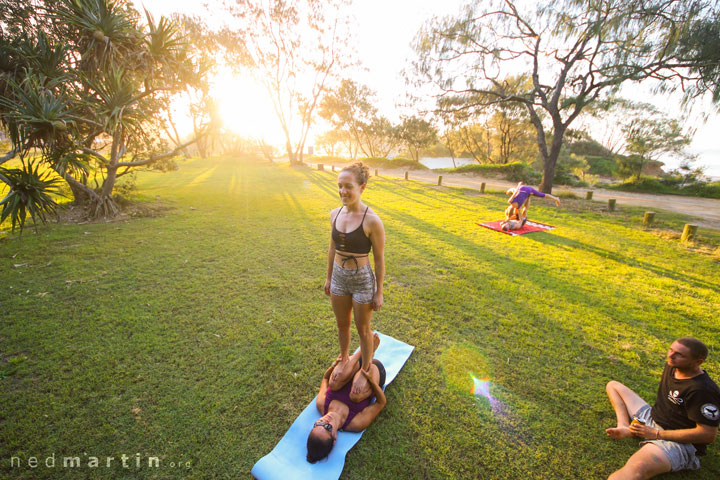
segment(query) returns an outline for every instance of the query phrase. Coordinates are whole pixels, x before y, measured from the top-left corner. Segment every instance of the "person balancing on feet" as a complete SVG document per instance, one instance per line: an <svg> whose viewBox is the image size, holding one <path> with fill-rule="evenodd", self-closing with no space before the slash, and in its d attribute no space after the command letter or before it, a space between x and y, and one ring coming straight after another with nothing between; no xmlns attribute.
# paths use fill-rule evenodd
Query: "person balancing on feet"
<svg viewBox="0 0 720 480"><path fill-rule="evenodd" d="M530 196L545 197L550 198L555 201L556 205L560 207L560 201L558 197L540 192L532 187L524 185L522 181L514 188L510 188L505 193L511 196L508 200L509 205L505 212L505 219L501 224L501 229L505 231L516 230L522 228L527 220L527 213L529 206L529 202Z"/></svg>
<svg viewBox="0 0 720 480"><path fill-rule="evenodd" d="M698 457L706 454L706 445L715 442L720 421L720 388L700 366L707 358L708 348L700 341L691 337L682 337L672 343L667 354L667 360L658 390L655 403L652 407L628 387L616 381L609 381L606 390L617 417L617 427L605 429L610 438L619 439L634 436L642 438L640 449L628 459L627 463L619 470L610 475L609 479L647 479L665 472L697 469L701 466Z"/></svg>
<svg viewBox="0 0 720 480"><path fill-rule="evenodd" d="M342 206L331 211L331 235L328 256L328 265L324 292L330 297L337 324L340 353L337 364L334 369L332 381L343 384L353 375L349 352L351 333L351 319L353 315L359 336L362 355L362 370L369 374L373 359L373 337L371 327L372 314L383 306L383 295L385 230L382 222L376 213L361 201L361 196L367 185L370 168L359 162L343 168L337 179L338 191ZM352 394L370 395L371 388L365 375L354 376L352 387ZM375 274L370 265L369 254L372 250Z"/></svg>

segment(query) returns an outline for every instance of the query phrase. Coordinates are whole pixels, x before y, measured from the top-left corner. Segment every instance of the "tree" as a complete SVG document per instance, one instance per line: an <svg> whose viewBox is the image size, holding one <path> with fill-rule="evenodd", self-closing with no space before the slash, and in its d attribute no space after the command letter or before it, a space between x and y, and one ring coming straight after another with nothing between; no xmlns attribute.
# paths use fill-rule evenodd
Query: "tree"
<svg viewBox="0 0 720 480"><path fill-rule="evenodd" d="M491 163L491 157L493 150L489 129L484 125L477 123L473 123L458 126L446 133L447 138L448 148L457 153L464 155L468 155L480 164Z"/></svg>
<svg viewBox="0 0 720 480"><path fill-rule="evenodd" d="M653 116L638 117L629 122L624 129L627 138L625 149L633 158L632 173L634 178L639 178L645 165L651 161L657 160L659 156L669 153L678 156L684 156L684 150L691 142L691 137L684 134L680 125L676 119L668 118L658 112Z"/></svg>
<svg viewBox="0 0 720 480"><path fill-rule="evenodd" d="M564 134L585 107L605 95L615 92L623 83L647 79L696 81L701 77L690 69L697 64L690 53L687 59L676 46L678 34L694 20L712 15L718 8L714 2L698 0L688 2L657 0L563 0L546 2L534 11L518 8L513 0L470 5L456 18L434 19L419 32L414 45L418 58L412 63L417 83L436 85L440 108L451 110L473 110L497 104L512 103L526 108L536 132L536 141L543 164L542 192L551 193L555 166L562 147ZM507 71L529 71L528 82L522 84L508 80Z"/></svg>
<svg viewBox="0 0 720 480"><path fill-rule="evenodd" d="M685 91L685 101L689 101L705 93L709 92L714 103L720 107L720 13L716 10L713 15L698 19L681 32L677 39L678 56L696 60L691 68L692 72L699 77L697 82L689 85L681 84Z"/></svg>
<svg viewBox="0 0 720 480"><path fill-rule="evenodd" d="M512 104L499 105L486 124L490 134L495 154L492 163L507 164L514 161L525 161L533 157L532 146L532 126L528 119L524 116L522 111Z"/></svg>
<svg viewBox="0 0 720 480"><path fill-rule="evenodd" d="M305 143L314 119L315 110L326 91L335 73L350 64L351 52L349 45L350 36L347 18L343 16L343 8L346 4L345 0L330 0L322 2L314 0L237 0L237 7L229 8L241 25L239 29L224 32L225 46L229 54L229 64L250 68L269 93L277 117L285 134L287 155L291 164L302 163Z"/></svg>
<svg viewBox="0 0 720 480"><path fill-rule="evenodd" d="M338 87L327 94L320 104L319 115L336 128L346 132L353 140L366 157L385 157L399 144L398 129L387 118L377 115L377 108L372 105L372 98L375 93L366 86L358 84L351 80L343 79Z"/></svg>
<svg viewBox="0 0 720 480"><path fill-rule="evenodd" d="M0 159L0 164L18 156L24 166L20 169L25 177L34 179L35 193L43 192L43 185L39 183L37 164L43 164L53 171L69 185L76 203L86 206L88 216L94 218L117 215L119 209L112 195L117 179L139 168L174 169L172 158L183 147L194 142L197 138L171 150L160 137L163 124L161 113L166 110L173 95L202 82L202 73L192 55L190 46L180 32L178 24L162 17L157 21L147 12L145 26L140 21L140 15L124 0L38 0L32 3L31 18L5 16L1 30L0 39L4 60L0 74L0 122L9 133L13 149ZM3 201L2 219L11 216L14 226L24 227L25 211L40 219L55 206L53 201L41 201L39 195L27 195L16 171L8 177L7 170L1 179L11 190ZM95 186L90 184L91 173L100 178ZM38 159L32 160L35 151Z"/></svg>
<svg viewBox="0 0 720 480"><path fill-rule="evenodd" d="M405 117L399 128L399 138L407 147L411 155L412 160L418 162L419 160L419 150L433 144L437 139L437 131L429 121L415 117Z"/></svg>
<svg viewBox="0 0 720 480"><path fill-rule="evenodd" d="M347 133L338 129L334 129L326 132L316 138L316 145L324 150L325 153L330 156L334 156L339 155L342 146L346 144L348 137Z"/></svg>

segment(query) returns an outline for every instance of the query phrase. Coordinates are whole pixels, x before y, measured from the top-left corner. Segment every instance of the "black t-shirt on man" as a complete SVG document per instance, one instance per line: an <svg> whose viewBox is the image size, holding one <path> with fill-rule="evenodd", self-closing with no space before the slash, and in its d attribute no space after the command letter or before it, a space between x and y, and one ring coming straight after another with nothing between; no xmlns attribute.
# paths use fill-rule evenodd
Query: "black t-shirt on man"
<svg viewBox="0 0 720 480"><path fill-rule="evenodd" d="M697 424L716 426L720 425L720 388L709 376L706 372L689 379L676 379L673 374L675 369L666 364L659 387L655 404L652 408L651 415L654 421L664 429L670 430L695 428ZM704 455L706 451L705 444L694 444L697 450L697 455Z"/></svg>

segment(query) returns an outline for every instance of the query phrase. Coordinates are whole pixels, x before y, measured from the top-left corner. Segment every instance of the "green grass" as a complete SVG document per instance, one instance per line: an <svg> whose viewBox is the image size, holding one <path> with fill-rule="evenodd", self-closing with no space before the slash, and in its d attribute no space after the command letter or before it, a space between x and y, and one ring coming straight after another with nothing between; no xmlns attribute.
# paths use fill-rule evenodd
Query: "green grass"
<svg viewBox="0 0 720 480"><path fill-rule="evenodd" d="M329 210L339 205L333 173L229 159L181 162L179 172L140 175L139 192L171 208L162 215L109 223L59 226L0 240L0 406L0 476L7 478L246 478L254 462L270 451L317 392L323 370L337 354L336 326L327 297L322 293L329 237ZM717 321L720 233L702 230L699 244L685 248L674 235L686 218L658 213L658 229L642 230L642 209L622 208L615 214L600 211L600 204L567 198L560 209L542 200L532 203L531 218L558 226L554 231L513 238L475 226L474 221L499 219L506 196L373 176L363 198L382 218L387 229L385 306L373 317L374 328L418 347L387 393L388 405L347 458L343 479L403 478L570 479L605 478L637 449L637 441L611 441L603 432L615 419L603 388L608 379L621 380L649 400L654 398L668 344L679 335L694 335L706 340L712 352L706 368L716 380L720 372L720 328ZM131 468L81 467L81 472L41 466L53 452L59 465L63 456L98 457L129 455ZM720 447L711 445L700 472L672 475L677 479L717 479L720 468ZM490 379L496 403L471 395L471 375ZM161 457L160 469L134 468L135 454ZM11 456L21 457L25 467L10 469ZM41 467L26 467L30 456L39 457ZM190 468L168 466L190 461Z"/></svg>

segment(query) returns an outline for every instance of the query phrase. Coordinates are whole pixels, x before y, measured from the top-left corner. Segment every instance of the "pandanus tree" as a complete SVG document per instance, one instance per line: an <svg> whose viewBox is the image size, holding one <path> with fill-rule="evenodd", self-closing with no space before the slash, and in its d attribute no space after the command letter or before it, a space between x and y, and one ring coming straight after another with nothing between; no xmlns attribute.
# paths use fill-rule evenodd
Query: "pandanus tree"
<svg viewBox="0 0 720 480"><path fill-rule="evenodd" d="M11 218L13 227L23 227L27 215L40 220L56 206L49 193L62 182L67 183L75 203L86 207L90 218L112 217L120 213L113 193L119 178L137 169L148 168L164 170L174 168L173 157L184 147L196 141L201 134L183 144L170 148L161 136L166 111L173 96L187 89L201 85L205 67L198 62L178 23L163 17L156 21L147 11L144 18L125 0L37 0L24 14L0 16L0 123L10 136L10 151L0 157L0 182L7 184L9 192L2 201L2 219ZM19 158L20 168L3 168L2 163Z"/></svg>

